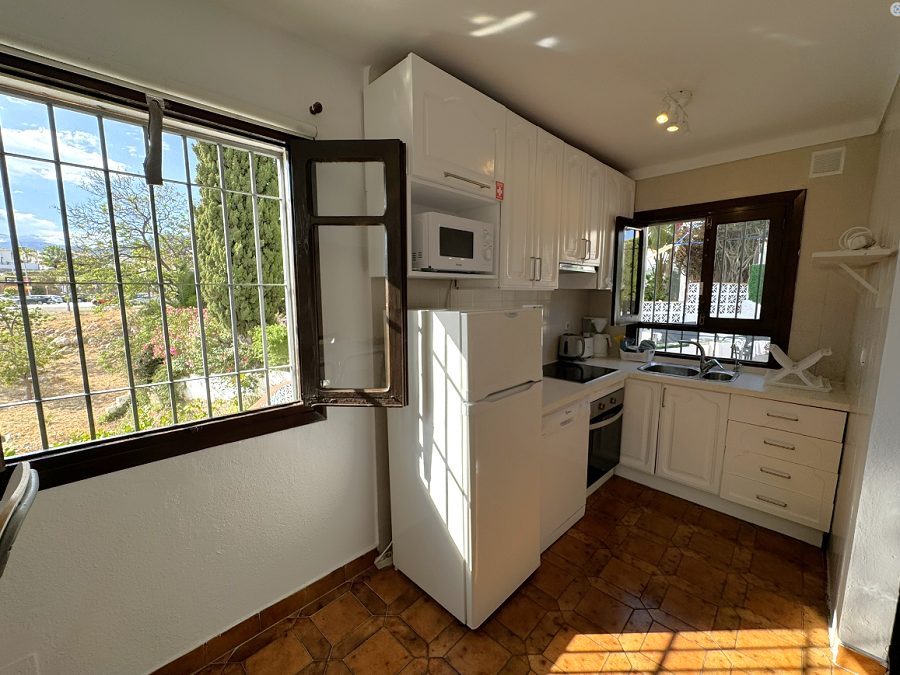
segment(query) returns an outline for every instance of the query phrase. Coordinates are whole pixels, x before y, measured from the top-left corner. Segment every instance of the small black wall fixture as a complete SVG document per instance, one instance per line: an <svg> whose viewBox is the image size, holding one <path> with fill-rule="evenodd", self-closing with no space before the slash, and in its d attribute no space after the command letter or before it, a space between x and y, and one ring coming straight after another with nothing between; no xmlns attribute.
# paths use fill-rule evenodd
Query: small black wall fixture
<svg viewBox="0 0 900 675"><path fill-rule="evenodd" d="M317 115L323 111L323 106L320 102L316 101L313 105L310 106L309 110L311 115Z"/></svg>

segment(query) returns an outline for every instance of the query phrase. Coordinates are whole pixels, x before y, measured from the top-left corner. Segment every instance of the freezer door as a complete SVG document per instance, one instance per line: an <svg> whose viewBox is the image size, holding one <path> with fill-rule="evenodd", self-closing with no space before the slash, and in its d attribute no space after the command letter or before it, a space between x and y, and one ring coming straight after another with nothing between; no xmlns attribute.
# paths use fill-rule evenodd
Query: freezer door
<svg viewBox="0 0 900 675"><path fill-rule="evenodd" d="M470 449L471 495L471 541L470 578L467 608L467 625L477 629L540 565L540 493L539 457L541 433L541 383L537 381L491 397L484 401L466 406Z"/></svg>
<svg viewBox="0 0 900 675"><path fill-rule="evenodd" d="M541 310L537 308L488 311L462 312L460 324L462 343L464 382L463 398L472 402L478 401L489 395L529 381L538 381L542 379L542 353Z"/></svg>

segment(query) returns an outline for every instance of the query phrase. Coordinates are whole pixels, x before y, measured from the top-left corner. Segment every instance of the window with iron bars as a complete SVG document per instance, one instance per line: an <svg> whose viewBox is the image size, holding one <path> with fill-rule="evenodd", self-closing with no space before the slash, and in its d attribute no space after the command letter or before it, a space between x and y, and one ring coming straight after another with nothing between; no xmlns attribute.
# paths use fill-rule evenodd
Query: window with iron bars
<svg viewBox="0 0 900 675"><path fill-rule="evenodd" d="M123 434L212 418L298 400L297 366L291 282L291 231L285 199L285 148L178 126L166 128L163 137L163 186L146 186L142 166L148 144L142 120L37 95L0 88L0 438L6 458Z"/></svg>

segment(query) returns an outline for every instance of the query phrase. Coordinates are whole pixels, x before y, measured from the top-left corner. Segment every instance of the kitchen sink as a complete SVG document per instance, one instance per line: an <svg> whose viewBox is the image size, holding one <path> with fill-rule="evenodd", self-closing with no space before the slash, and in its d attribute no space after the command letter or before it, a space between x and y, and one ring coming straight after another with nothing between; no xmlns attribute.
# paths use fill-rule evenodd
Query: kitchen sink
<svg viewBox="0 0 900 675"><path fill-rule="evenodd" d="M676 376L688 378L695 378L700 375L700 369L696 367L673 364L668 364L651 362L637 368L639 370L645 372Z"/></svg>
<svg viewBox="0 0 900 675"><path fill-rule="evenodd" d="M645 372L673 376L688 379L703 379L711 381L731 382L738 377L738 373L721 370L711 370L701 374L701 369L697 367L653 362L651 362L637 368L639 370Z"/></svg>
<svg viewBox="0 0 900 675"><path fill-rule="evenodd" d="M702 377L702 379L717 381L730 382L737 378L738 374L733 372L725 371L712 370L705 373Z"/></svg>

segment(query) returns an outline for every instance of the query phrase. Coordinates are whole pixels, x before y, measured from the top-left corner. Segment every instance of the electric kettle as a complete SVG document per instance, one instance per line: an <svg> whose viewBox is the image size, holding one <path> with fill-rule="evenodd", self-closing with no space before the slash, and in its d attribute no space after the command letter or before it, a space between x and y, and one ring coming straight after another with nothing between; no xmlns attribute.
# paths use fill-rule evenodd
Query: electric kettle
<svg viewBox="0 0 900 675"><path fill-rule="evenodd" d="M593 356L603 358L608 356L611 345L611 339L610 335L603 333L596 333L593 337Z"/></svg>
<svg viewBox="0 0 900 675"><path fill-rule="evenodd" d="M560 358L573 360L580 359L582 360L590 358L593 354L593 344L590 338L586 338L580 335L567 333L559 336L559 341L558 354Z"/></svg>

